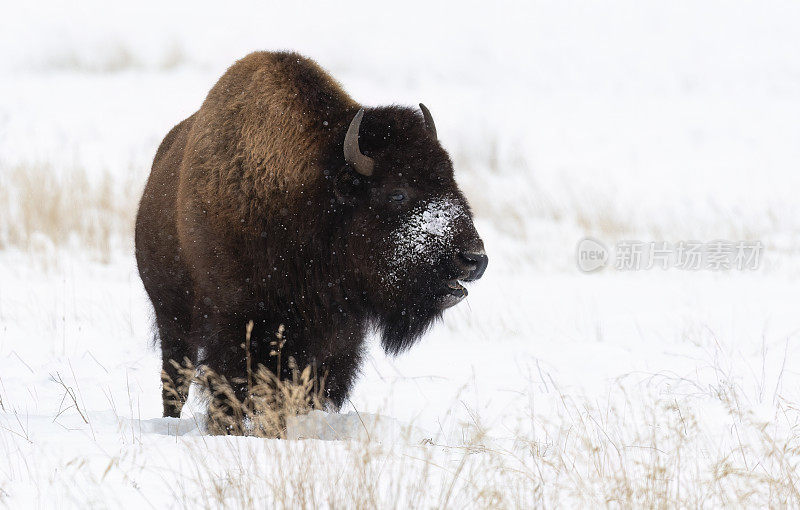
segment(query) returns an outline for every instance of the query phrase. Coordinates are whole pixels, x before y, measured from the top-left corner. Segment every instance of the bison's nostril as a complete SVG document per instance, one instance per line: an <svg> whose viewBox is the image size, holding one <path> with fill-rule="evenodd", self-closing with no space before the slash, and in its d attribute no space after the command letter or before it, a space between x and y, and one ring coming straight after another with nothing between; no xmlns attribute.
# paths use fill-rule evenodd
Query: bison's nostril
<svg viewBox="0 0 800 510"><path fill-rule="evenodd" d="M470 269L470 275L464 280L469 281L477 280L482 277L488 265L488 256L482 252L467 252L460 255L467 262Z"/></svg>

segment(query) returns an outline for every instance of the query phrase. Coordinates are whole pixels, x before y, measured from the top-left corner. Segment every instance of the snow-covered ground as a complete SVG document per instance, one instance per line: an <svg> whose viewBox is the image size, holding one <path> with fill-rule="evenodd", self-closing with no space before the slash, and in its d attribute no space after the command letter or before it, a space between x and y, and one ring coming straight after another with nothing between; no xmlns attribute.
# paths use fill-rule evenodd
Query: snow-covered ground
<svg viewBox="0 0 800 510"><path fill-rule="evenodd" d="M793 2L736 2L605 2L461 3L409 2L382 8L373 3L302 5L231 2L220 4L140 2L117 8L102 2L18 2L0 7L0 202L0 307L0 507L154 507L348 506L511 507L601 504L691 506L797 504L800 361L800 204L794 195L800 184L800 5ZM69 203L89 204L81 193L109 193L118 209L96 199L92 216L130 217L158 143L173 124L194 112L226 65L255 49L295 49L320 61L360 103L428 104L442 140L457 163L457 177L472 205L491 260L486 275L421 343L396 359L384 356L376 342L343 415L313 413L290 424L289 441L207 436L190 413L180 420L160 418L159 356L152 346L151 312L135 268L129 228L112 222L101 250L79 230L60 239L29 218L60 201L47 218L60 226L64 215L87 216ZM580 272L575 247L587 235L611 247L621 241L760 241L763 246L758 270L661 270ZM43 170L62 180L85 175L58 194L32 193ZM39 176L23 187L19 175Z"/></svg>

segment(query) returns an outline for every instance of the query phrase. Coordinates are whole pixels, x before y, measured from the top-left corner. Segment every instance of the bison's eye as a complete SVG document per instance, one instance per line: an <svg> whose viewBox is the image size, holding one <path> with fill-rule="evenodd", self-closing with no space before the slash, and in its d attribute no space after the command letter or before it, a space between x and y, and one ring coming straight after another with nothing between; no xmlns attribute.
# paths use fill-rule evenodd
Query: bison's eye
<svg viewBox="0 0 800 510"><path fill-rule="evenodd" d="M406 199L406 195L403 191L399 190L396 190L391 193L389 198L393 201L396 202L401 202L405 200Z"/></svg>

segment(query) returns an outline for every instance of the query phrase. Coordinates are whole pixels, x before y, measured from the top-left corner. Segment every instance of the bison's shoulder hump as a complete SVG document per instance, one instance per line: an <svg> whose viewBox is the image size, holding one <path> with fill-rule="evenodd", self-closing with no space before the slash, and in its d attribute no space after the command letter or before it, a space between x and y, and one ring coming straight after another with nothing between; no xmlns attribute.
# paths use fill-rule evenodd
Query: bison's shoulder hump
<svg viewBox="0 0 800 510"><path fill-rule="evenodd" d="M309 120L332 121L328 117L343 116L357 105L334 78L313 60L293 52L262 52L251 53L231 66L211 91L206 102L210 108L230 107L245 120L250 114L260 118L274 116L270 121L280 123L285 115L305 117Z"/></svg>
<svg viewBox="0 0 800 510"><path fill-rule="evenodd" d="M255 52L238 61L228 69L211 90L198 113L190 133L186 153L189 160L184 165L196 181L191 187L208 199L228 202L246 200L251 204L257 202L267 208L274 204L285 202L291 193L307 193L310 187L323 188L323 169L351 117L359 107L324 69L312 60L295 53L283 52Z"/></svg>

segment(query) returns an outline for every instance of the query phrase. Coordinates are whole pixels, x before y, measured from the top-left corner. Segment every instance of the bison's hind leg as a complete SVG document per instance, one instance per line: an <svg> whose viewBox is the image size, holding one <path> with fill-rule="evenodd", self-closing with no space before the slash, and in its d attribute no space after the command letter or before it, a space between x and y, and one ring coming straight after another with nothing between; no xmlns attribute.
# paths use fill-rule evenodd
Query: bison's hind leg
<svg viewBox="0 0 800 510"><path fill-rule="evenodd" d="M169 303L162 301L154 305L162 356L162 388L163 416L168 417L179 417L182 407L186 400L191 379L187 375L188 368L186 362L195 363L195 351L188 342L191 320L191 308L182 302L175 302Z"/></svg>

